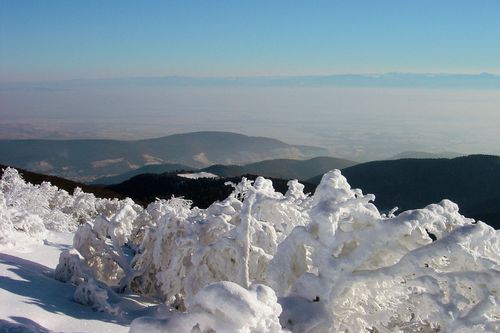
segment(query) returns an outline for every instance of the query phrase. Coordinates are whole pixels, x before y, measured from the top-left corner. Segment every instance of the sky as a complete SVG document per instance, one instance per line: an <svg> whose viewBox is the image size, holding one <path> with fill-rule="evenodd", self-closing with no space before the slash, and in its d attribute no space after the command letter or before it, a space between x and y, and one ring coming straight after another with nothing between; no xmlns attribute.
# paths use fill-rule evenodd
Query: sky
<svg viewBox="0 0 500 333"><path fill-rule="evenodd" d="M496 76L494 85L484 73L500 74L500 0L444 0L392 1L388 0L314 1L224 1L56 1L0 0L0 138L143 138L197 130L224 130L274 137L291 143L320 145L331 149L332 153L359 160L380 158L406 150L477 152L498 153L500 117L500 77ZM425 84L416 84L407 77L393 75L388 85L385 76L374 84L345 84L346 78L333 85L291 83L267 84L266 77L310 76L380 74L385 73L438 73L471 75L464 86L460 77L451 77L452 83L428 84L434 77L423 76ZM151 78L172 76L222 78L227 81L218 80L159 83ZM256 76L265 77L250 84L243 79ZM362 83L366 77L360 76L349 80Z"/></svg>
<svg viewBox="0 0 500 333"><path fill-rule="evenodd" d="M271 0L239 1L232 0L206 1L56 1L0 0L0 59L2 80L31 80L163 75L217 76L311 74L403 72L450 72L455 73L500 72L500 2L493 0L463 0L373 1L369 0L337 1L283 1Z"/></svg>

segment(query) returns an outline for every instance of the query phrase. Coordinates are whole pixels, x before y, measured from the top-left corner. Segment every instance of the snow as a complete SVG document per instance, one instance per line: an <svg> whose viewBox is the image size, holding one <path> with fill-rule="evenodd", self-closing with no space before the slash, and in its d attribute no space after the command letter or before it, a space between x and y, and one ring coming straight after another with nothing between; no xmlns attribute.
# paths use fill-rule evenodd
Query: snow
<svg viewBox="0 0 500 333"><path fill-rule="evenodd" d="M219 176L212 173L206 172L200 172L196 173L191 173L177 174L177 176L190 179L210 178L219 178Z"/></svg>
<svg viewBox="0 0 500 333"><path fill-rule="evenodd" d="M53 278L54 268L57 264L58 258L61 250L71 247L73 234L49 233L44 244L33 244L28 251L25 247L22 253L14 249L3 250L0 254L0 313L0 332L47 332L51 331L62 332L128 332L128 322L104 313L95 312L90 308L73 301L74 285L62 283ZM18 330L13 330L16 325ZM28 327L34 328L30 331Z"/></svg>
<svg viewBox="0 0 500 333"><path fill-rule="evenodd" d="M131 201L103 200L99 199L78 189L71 195L47 183L37 186L24 182L16 170L8 167L0 182L0 332L128 332L131 320L140 314L148 313L148 306L154 304L149 300L138 300L135 295L114 295L113 306L121 310L120 314L95 311L91 308L96 302L89 299L85 301L85 295L100 295L94 291L90 294L81 286L75 293L75 286L58 280L71 279L75 274L75 267L64 270L60 268L57 275L55 268L61 260L65 262L64 253L72 251L73 257L82 257L73 248L74 231L78 228L78 221L89 220L99 217L98 213L108 215L122 205ZM80 265L78 273L82 278L91 274ZM73 260L73 265L79 265L79 261ZM89 287L97 290L96 285ZM89 307L78 303L86 303Z"/></svg>
<svg viewBox="0 0 500 333"><path fill-rule="evenodd" d="M233 332L237 333L282 332L278 317L281 312L281 306L277 303L277 299L271 288L263 285L252 285L248 290L234 283L225 281L211 284L201 289L191 301L185 313L161 320L156 320L152 318L138 318L132 324L130 333L151 332L191 332L194 327L201 332Z"/></svg>
<svg viewBox="0 0 500 333"><path fill-rule="evenodd" d="M457 205L447 199L417 210L383 215L373 203L376 197L351 187L338 169L327 173L313 195L304 194L302 184L290 180L286 194L275 192L270 180L259 177L253 182L243 178L229 197L205 209L191 208L191 202L183 199L157 200L144 209L130 200L101 200L77 190L72 196L48 184L36 186L24 182L13 169L8 169L0 183L0 298L0 332L80 331L85 332L301 332L500 332L500 241L499 232L484 223L462 216Z"/></svg>

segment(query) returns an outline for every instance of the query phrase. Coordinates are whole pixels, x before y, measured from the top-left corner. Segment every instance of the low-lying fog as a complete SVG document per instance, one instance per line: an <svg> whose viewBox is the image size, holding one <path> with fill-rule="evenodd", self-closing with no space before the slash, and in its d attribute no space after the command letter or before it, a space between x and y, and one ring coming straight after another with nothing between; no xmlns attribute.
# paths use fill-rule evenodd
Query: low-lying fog
<svg viewBox="0 0 500 333"><path fill-rule="evenodd" d="M491 153L500 154L500 90L426 88L354 87L322 87L184 86L92 84L88 82L81 85L22 85L0 89L0 138L97 138L132 139L162 136L177 133L204 130L232 131L250 135L274 137L290 143L322 146L330 149L333 155L360 161L385 158L403 151L413 150L435 152Z"/></svg>

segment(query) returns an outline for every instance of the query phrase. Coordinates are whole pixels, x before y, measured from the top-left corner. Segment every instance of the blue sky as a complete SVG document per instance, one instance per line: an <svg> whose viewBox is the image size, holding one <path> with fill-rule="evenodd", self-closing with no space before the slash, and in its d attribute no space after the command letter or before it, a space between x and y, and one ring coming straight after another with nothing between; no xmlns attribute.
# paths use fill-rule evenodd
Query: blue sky
<svg viewBox="0 0 500 333"><path fill-rule="evenodd" d="M487 72L500 73L500 0L479 0L359 1L188 1L48 1L0 0L0 75L3 81L171 75L210 76L331 74L342 73L420 72L471 73Z"/></svg>

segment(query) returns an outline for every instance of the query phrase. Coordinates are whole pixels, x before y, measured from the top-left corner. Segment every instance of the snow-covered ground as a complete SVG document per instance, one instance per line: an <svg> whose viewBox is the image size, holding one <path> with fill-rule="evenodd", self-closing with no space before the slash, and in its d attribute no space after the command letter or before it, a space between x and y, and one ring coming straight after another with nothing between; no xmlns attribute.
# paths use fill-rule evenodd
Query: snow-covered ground
<svg viewBox="0 0 500 333"><path fill-rule="evenodd" d="M8 169L0 182L0 333L56 332L128 332L130 323L135 317L156 313L158 301L143 297L127 294L115 295L114 303L119 303L124 311L118 316L96 311L91 307L76 302L74 298L75 286L55 279L55 271L62 251L73 248L74 233L79 219L93 219L97 213L96 207L103 213L112 207L117 201L101 200L77 190L72 195L46 183L37 187L25 182L14 169Z"/></svg>
<svg viewBox="0 0 500 333"><path fill-rule="evenodd" d="M219 176L212 173L206 172L200 172L196 173L192 173L176 174L180 177L191 179L210 178L218 178Z"/></svg>
<svg viewBox="0 0 500 333"><path fill-rule="evenodd" d="M447 200L413 211L381 214L373 203L375 197L352 188L338 170L325 174L314 195L303 194L304 185L290 180L286 194L275 192L271 181L260 177L253 182L243 179L228 198L205 209L192 208L189 201L177 198L156 201L144 209L130 200L99 199L78 190L69 194L48 184L37 186L25 183L13 169L7 169L0 184L0 332L204 332L237 332L254 333L290 331L296 333L363 332L500 332L500 233L482 222L477 222L460 215L457 205Z"/></svg>
<svg viewBox="0 0 500 333"><path fill-rule="evenodd" d="M32 244L21 249L4 247L0 252L0 332L111 332L128 332L128 326L131 320L121 319L105 313L95 311L91 308L73 301L74 286L54 279L54 270L59 260L59 256L62 250L70 248L72 244L73 234L65 233L49 232L44 243Z"/></svg>

